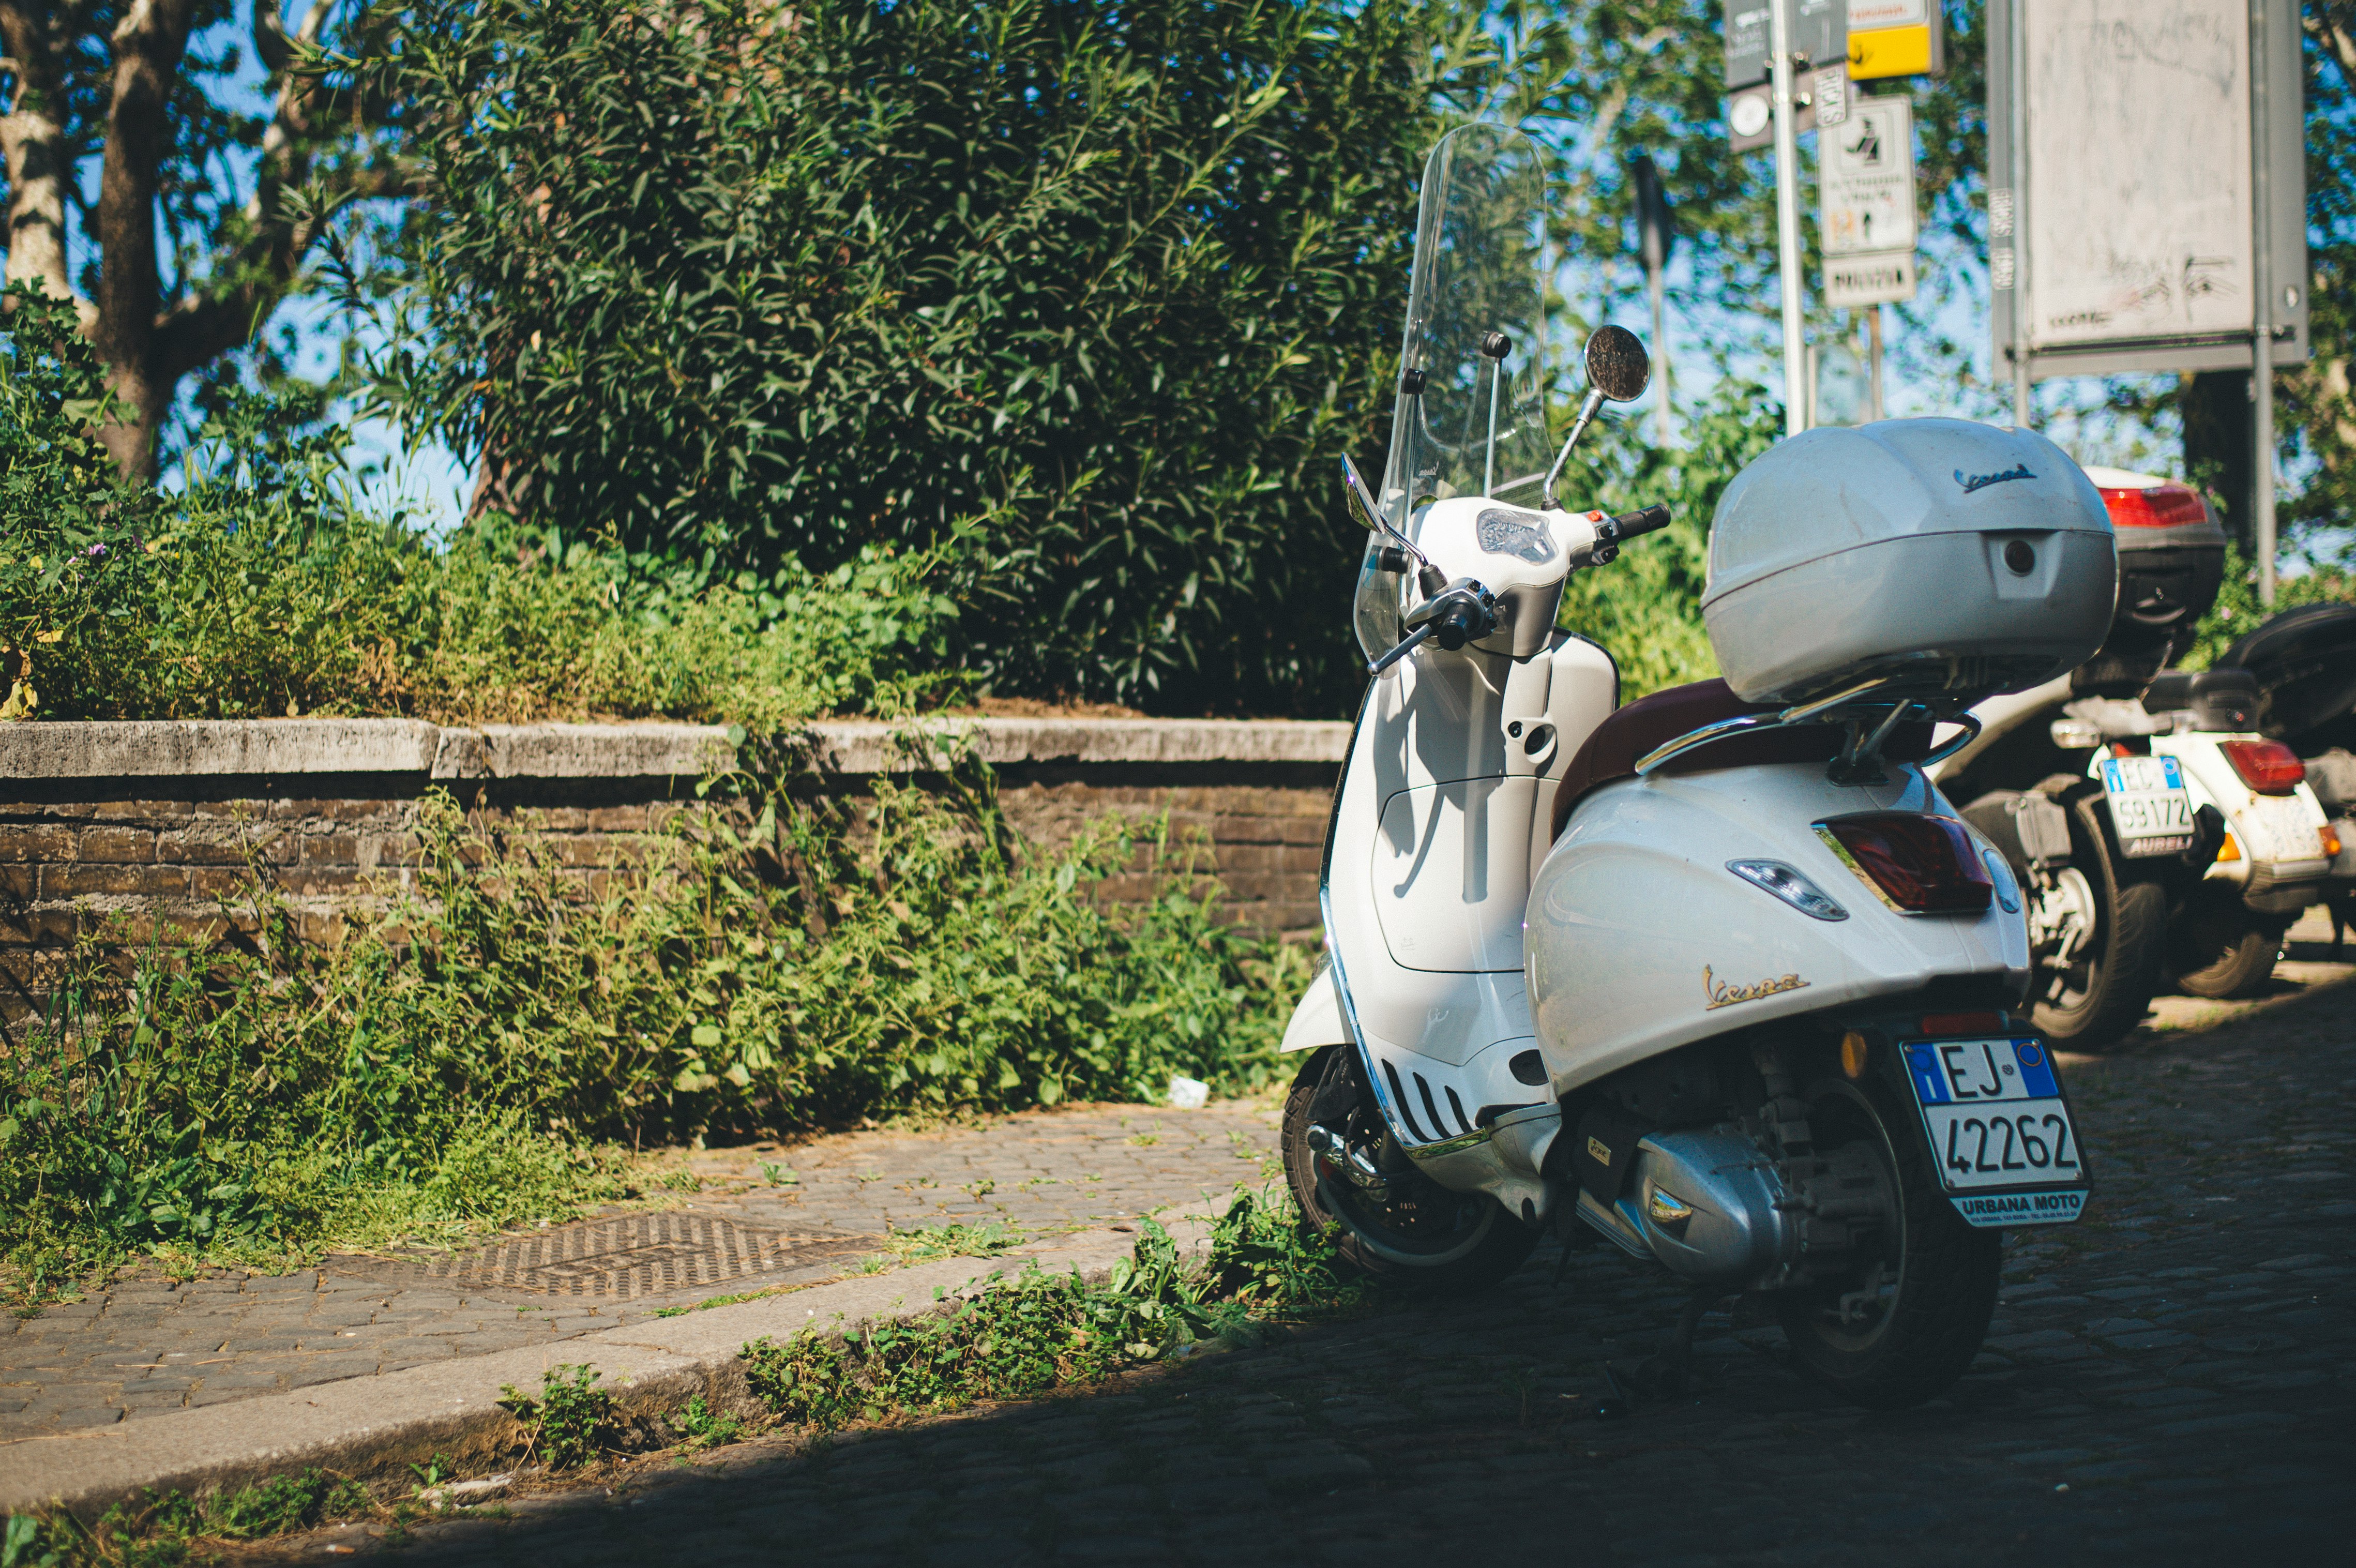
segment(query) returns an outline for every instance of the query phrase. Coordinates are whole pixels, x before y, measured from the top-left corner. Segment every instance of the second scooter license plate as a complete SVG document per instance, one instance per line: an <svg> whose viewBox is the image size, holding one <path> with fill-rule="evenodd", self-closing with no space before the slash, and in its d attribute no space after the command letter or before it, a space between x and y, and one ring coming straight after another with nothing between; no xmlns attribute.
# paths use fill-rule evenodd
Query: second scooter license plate
<svg viewBox="0 0 2356 1568"><path fill-rule="evenodd" d="M2195 832L2191 803L2179 759L2162 755L2104 758L2100 771L2123 854L2134 857L2176 853L2191 847Z"/></svg>
<svg viewBox="0 0 2356 1568"><path fill-rule="evenodd" d="M1944 1186L1961 1216L1975 1226L1990 1227L2066 1222L2078 1218L2086 1196L2077 1135L2045 1045L2033 1036L1909 1042L1901 1050Z"/></svg>

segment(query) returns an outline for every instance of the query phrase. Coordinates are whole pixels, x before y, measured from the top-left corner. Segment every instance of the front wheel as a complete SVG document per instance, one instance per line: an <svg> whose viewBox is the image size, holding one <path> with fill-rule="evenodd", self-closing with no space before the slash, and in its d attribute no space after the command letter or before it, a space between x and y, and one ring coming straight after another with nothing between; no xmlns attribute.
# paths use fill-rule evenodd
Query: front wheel
<svg viewBox="0 0 2356 1568"><path fill-rule="evenodd" d="M1869 1079L1865 1084L1832 1083L1812 1091L1810 1122L1816 1153L1837 1165L1878 1174L1888 1196L1879 1225L1837 1276L1779 1294L1779 1318L1804 1374L1845 1400L1868 1408L1894 1409L1916 1405L1943 1392L1968 1368L1982 1344L1996 1301L2001 1269L2000 1231L1974 1229L1961 1219L1945 1195L1917 1123L1887 1086Z"/></svg>
<svg viewBox="0 0 2356 1568"><path fill-rule="evenodd" d="M1399 1158L1383 1193L1367 1192L1308 1144L1312 1106L1331 1066L1338 1072L1349 1066L1335 1054L1348 1047L1330 1047L1310 1055L1287 1097L1280 1138L1289 1187L1308 1227L1321 1231L1337 1227L1337 1249L1346 1261L1373 1277L1432 1290L1463 1292L1484 1288L1503 1279L1526 1261L1539 1237L1485 1194L1456 1192L1440 1186ZM1344 1114L1327 1113L1347 1143L1375 1159L1382 1138L1378 1110L1362 1093L1353 1096Z"/></svg>
<svg viewBox="0 0 2356 1568"><path fill-rule="evenodd" d="M2215 999L2241 998L2259 993L2271 977L2287 927L2279 922L2263 920L2251 912L2237 893L2222 888L2201 888L2175 921L2170 931L2170 960L2177 972L2177 985L2189 995Z"/></svg>

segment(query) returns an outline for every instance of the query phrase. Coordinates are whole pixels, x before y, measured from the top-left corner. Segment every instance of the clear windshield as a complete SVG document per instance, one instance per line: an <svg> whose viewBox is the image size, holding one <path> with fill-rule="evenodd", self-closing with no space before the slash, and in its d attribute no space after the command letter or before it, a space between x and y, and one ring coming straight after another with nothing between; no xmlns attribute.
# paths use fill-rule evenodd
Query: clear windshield
<svg viewBox="0 0 2356 1568"><path fill-rule="evenodd" d="M1405 531L1413 510L1429 500L1467 495L1495 497L1535 509L1550 456L1544 418L1543 336L1546 263L1545 179L1542 150L1528 136L1506 127L1476 124L1453 130L1432 150L1424 172L1401 360L1402 381L1380 501L1390 522ZM1373 570L1380 539L1371 537L1356 600L1358 639L1372 658L1399 640L1404 578ZM1423 377L1419 395L1403 390L1411 371Z"/></svg>

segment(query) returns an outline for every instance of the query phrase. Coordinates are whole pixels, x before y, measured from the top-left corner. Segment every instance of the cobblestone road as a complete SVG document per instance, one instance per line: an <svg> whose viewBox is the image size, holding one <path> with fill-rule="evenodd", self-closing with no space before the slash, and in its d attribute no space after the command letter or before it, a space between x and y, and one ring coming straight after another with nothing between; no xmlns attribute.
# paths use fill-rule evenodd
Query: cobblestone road
<svg viewBox="0 0 2356 1568"><path fill-rule="evenodd" d="M712 1287L624 1302L586 1300L521 1290L454 1288L412 1264L331 1256L323 1267L280 1278L229 1272L179 1283L150 1271L128 1276L92 1298L22 1320L0 1315L0 1443L466 1356L564 1340L718 1293ZM1258 1176L1274 1138L1271 1112L1217 1105L1194 1113L1130 1106L1032 1113L936 1133L867 1133L691 1156L704 1185L683 1211L784 1231L811 1245L814 1260L719 1286L726 1292L820 1282L880 1251L886 1235L950 1223L1007 1222L1033 1237L1222 1195Z"/></svg>
<svg viewBox="0 0 2356 1568"><path fill-rule="evenodd" d="M422 1568L530 1564L724 1567L754 1563L1420 1562L1471 1547L1540 1560L1665 1563L2345 1563L2356 1520L2355 1344L2356 985L2341 984L2206 1029L2145 1030L2111 1057L2071 1069L2098 1187L2089 1219L2070 1230L2015 1235L1989 1348L1951 1396L1902 1414L1859 1412L1813 1392L1784 1368L1778 1330L1722 1316L1708 1321L1693 1394L1606 1423L1587 1412L1605 1361L1647 1352L1680 1296L1659 1274L1583 1251L1557 1288L1550 1246L1497 1293L1465 1306L1403 1305L1087 1392L844 1436L817 1454L779 1436L684 1463L645 1461L618 1486L514 1499L504 1517L430 1525L402 1553ZM274 1547L272 1558L328 1562L327 1548L382 1545L357 1528Z"/></svg>

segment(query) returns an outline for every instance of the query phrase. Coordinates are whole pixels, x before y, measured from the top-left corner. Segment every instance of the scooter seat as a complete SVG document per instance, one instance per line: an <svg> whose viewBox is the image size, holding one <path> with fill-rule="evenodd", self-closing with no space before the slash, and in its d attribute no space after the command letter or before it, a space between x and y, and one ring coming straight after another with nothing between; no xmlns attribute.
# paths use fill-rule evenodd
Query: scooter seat
<svg viewBox="0 0 2356 1568"><path fill-rule="evenodd" d="M1552 837L1559 837L1573 809L1583 797L1604 785L1634 775L1637 761L1656 747L1704 725L1734 716L1777 712L1782 704L1753 704L1738 699L1722 678L1663 690L1617 710L1598 725L1570 761L1554 802ZM1673 757L1658 771L1678 774L1787 762L1828 761L1840 753L1847 729L1837 725L1803 725L1740 734ZM1894 760L1916 760L1929 754L1933 726L1926 721L1901 724L1884 744L1882 756Z"/></svg>

